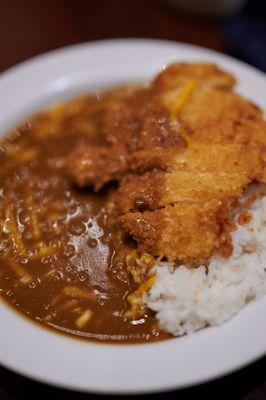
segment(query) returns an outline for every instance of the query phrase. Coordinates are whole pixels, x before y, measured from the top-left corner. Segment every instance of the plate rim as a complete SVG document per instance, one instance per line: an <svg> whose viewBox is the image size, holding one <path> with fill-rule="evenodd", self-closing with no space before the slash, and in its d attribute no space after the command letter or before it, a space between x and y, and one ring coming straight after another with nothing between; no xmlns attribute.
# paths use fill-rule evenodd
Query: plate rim
<svg viewBox="0 0 266 400"><path fill-rule="evenodd" d="M192 50L202 51L206 51L214 55L219 56L243 67L253 71L255 73L265 79L265 73L258 68L246 62L236 58L228 54L209 48L202 46L184 42L172 40L151 38L137 37L125 37L121 38L111 38L88 41L79 42L74 44L60 46L60 47L43 52L21 61L6 69L0 72L0 79L10 73L16 72L22 67L26 67L34 62L42 61L49 57L62 54L67 51L79 51L83 49L81 48L104 46L102 45L123 44L127 42L129 44L135 44L138 42L144 44L145 42L151 44L169 45L178 46L185 48L189 48Z"/></svg>

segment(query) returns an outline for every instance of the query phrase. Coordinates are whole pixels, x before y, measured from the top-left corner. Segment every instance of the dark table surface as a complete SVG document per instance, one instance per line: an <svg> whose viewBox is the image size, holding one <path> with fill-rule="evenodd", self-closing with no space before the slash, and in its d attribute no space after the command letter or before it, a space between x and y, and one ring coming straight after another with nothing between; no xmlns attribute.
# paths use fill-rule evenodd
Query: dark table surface
<svg viewBox="0 0 266 400"><path fill-rule="evenodd" d="M80 42L116 37L146 37L175 40L199 45L227 53L232 53L221 32L225 21L201 19L183 14L171 8L166 2L157 0L9 0L0 0L0 72L32 56L60 47ZM145 399L151 398L166 399L174 398L183 399L193 398L218 399L235 399L262 400L266 399L266 357L244 369L221 379L194 388L168 393L146 396ZM93 399L99 397L94 395L85 395L54 388L34 382L0 367L0 400L10 400L25 399L33 395L40 399L56 399L60 400Z"/></svg>

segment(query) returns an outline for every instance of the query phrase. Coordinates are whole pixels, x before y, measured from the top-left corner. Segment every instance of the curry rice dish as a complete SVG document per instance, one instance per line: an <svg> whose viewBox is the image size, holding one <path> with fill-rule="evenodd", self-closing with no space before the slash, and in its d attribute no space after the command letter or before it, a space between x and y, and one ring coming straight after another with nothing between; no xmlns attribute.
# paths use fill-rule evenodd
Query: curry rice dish
<svg viewBox="0 0 266 400"><path fill-rule="evenodd" d="M141 86L126 86L99 93L94 93L54 106L31 117L8 133L1 143L0 204L1 242L0 295L11 305L26 316L46 326L74 336L114 342L139 342L154 341L193 332L206 326L219 325L233 316L248 302L266 293L266 125L260 108L234 92L235 78L215 65L202 63L195 64L177 63L163 70L150 84Z"/></svg>

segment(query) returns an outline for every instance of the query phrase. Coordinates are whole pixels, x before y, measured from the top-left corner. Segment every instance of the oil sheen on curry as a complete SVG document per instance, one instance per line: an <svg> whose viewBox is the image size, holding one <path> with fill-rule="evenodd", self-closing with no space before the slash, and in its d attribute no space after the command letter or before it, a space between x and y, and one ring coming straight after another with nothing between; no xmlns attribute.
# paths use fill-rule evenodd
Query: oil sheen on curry
<svg viewBox="0 0 266 400"><path fill-rule="evenodd" d="M0 214L1 232L0 255L0 293L7 302L28 317L46 326L70 335L111 342L140 342L160 340L170 337L159 325L154 313L146 307L145 296L156 280L154 266L161 260L173 261L177 266L185 262L191 269L207 262L215 251L226 259L233 251L231 235L235 228L231 218L232 209L249 183L265 181L265 172L263 154L262 116L260 109L233 92L234 78L211 64L182 64L173 64L162 72L147 86L126 86L103 92L90 94L52 107L31 117L7 134L1 144L0 164Z"/></svg>

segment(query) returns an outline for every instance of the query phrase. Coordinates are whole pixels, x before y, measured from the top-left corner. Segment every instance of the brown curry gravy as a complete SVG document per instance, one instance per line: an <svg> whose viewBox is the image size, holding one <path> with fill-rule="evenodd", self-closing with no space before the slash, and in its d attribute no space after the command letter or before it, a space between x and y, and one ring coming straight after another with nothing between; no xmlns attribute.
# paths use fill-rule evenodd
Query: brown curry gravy
<svg viewBox="0 0 266 400"><path fill-rule="evenodd" d="M137 288L127 273L118 273L112 262L115 255L116 244L114 235L108 224L108 211L112 206L112 187L96 195L87 190L81 191L74 187L66 172L65 163L68 156L74 148L81 145L101 143L101 124L106 108L121 91L131 89L125 88L101 94L89 95L55 107L36 115L7 134L1 144L0 164L0 216L1 230L0 253L1 260L0 277L0 293L7 302L26 316L48 327L53 328L64 333L89 339L116 342L140 342L160 340L169 336L158 328L157 322L152 314L146 314L138 320L128 321L123 317L129 306L126 297ZM77 328L77 322L86 311L89 315L88 322Z"/></svg>

